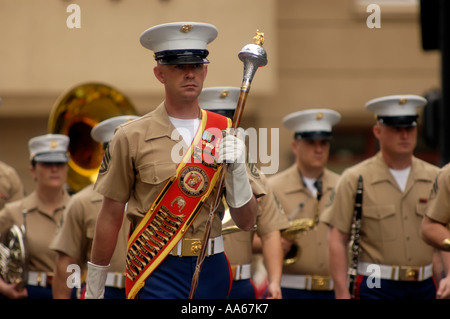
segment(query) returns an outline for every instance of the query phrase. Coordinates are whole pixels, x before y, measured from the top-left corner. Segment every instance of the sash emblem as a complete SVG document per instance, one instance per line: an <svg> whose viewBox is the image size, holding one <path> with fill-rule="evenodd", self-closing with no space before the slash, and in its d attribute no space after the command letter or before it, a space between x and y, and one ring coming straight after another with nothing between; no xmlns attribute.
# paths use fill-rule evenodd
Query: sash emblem
<svg viewBox="0 0 450 319"><path fill-rule="evenodd" d="M207 188L209 184L209 178L205 171L201 167L197 166L187 166L182 170L180 175L179 182L180 188L185 195L192 197L197 197L203 195Z"/></svg>

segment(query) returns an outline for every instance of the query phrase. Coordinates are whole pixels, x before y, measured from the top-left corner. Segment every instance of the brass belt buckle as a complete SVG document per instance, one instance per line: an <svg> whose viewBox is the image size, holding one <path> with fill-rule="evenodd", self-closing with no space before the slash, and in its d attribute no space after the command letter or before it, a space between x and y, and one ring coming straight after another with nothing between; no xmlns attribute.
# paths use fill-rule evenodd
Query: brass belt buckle
<svg viewBox="0 0 450 319"><path fill-rule="evenodd" d="M418 268L410 267L400 267L399 272L399 280L404 281L418 281L419 279L419 270Z"/></svg>
<svg viewBox="0 0 450 319"><path fill-rule="evenodd" d="M321 276L312 276L311 281L311 290L329 290L329 279L325 277Z"/></svg>
<svg viewBox="0 0 450 319"><path fill-rule="evenodd" d="M182 239L182 249L180 257L181 256L198 256L200 252L202 243L201 244L201 240L195 239Z"/></svg>
<svg viewBox="0 0 450 319"><path fill-rule="evenodd" d="M194 256L198 256L202 247L202 244L200 240L196 240L191 243L191 252Z"/></svg>

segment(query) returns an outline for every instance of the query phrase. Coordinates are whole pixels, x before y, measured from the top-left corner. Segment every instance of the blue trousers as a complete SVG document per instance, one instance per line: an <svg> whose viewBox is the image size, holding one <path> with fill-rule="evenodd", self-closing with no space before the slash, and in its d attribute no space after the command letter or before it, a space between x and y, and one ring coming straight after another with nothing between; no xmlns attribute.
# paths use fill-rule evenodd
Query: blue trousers
<svg viewBox="0 0 450 319"><path fill-rule="evenodd" d="M126 293L124 288L122 289L111 287L105 287L104 299L126 299Z"/></svg>
<svg viewBox="0 0 450 319"><path fill-rule="evenodd" d="M26 287L28 295L27 299L52 299L53 297L52 292L52 288L50 287L45 287L28 285ZM77 299L76 296L76 289L72 289L71 299Z"/></svg>
<svg viewBox="0 0 450 319"><path fill-rule="evenodd" d="M191 285L197 261L197 257L180 257L168 255L146 280L143 288L139 292L136 299L187 299L189 296ZM196 291L194 297L196 299L226 299L230 290L231 280L231 273L228 261L224 253L220 253L205 258L201 270Z"/></svg>
<svg viewBox="0 0 450 319"><path fill-rule="evenodd" d="M431 299L436 299L436 286L432 278L422 281L397 281L381 279L379 287L369 287L368 284L367 276L358 275L357 284L357 295L361 299L390 299L392 300L397 299L408 300Z"/></svg>
<svg viewBox="0 0 450 319"><path fill-rule="evenodd" d="M232 282L232 285L230 293L228 297L230 299L256 299L255 288L250 278L245 280L237 280Z"/></svg>

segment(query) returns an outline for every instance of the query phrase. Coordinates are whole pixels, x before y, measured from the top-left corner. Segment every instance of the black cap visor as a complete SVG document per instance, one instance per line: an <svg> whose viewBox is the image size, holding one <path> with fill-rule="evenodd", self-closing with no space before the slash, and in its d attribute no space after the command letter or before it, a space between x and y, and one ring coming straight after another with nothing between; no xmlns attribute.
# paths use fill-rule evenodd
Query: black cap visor
<svg viewBox="0 0 450 319"><path fill-rule="evenodd" d="M208 50L168 50L155 53L155 58L159 63L168 65L183 64L204 64L210 62L206 58L209 54Z"/></svg>
<svg viewBox="0 0 450 319"><path fill-rule="evenodd" d="M417 121L418 115L413 115L411 116L378 116L377 118L380 122L382 124L387 126L398 127L412 127L417 126Z"/></svg>
<svg viewBox="0 0 450 319"><path fill-rule="evenodd" d="M65 163L69 162L70 159L67 153L63 152L50 152L46 153L40 153L35 155L32 159L32 160L36 162L51 163Z"/></svg>
<svg viewBox="0 0 450 319"><path fill-rule="evenodd" d="M296 132L294 136L297 139L318 140L328 140L328 141L332 139L332 133L327 131L310 131L308 132Z"/></svg>

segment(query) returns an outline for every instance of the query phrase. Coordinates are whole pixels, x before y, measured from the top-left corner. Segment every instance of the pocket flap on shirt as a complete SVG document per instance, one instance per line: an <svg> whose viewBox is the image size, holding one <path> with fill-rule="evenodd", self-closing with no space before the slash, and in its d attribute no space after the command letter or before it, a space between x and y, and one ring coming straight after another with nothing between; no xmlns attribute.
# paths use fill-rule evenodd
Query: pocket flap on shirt
<svg viewBox="0 0 450 319"><path fill-rule="evenodd" d="M390 216L395 214L395 206L393 205L380 205L382 206L364 207L363 208L363 215L366 217L376 219L383 219Z"/></svg>
<svg viewBox="0 0 450 319"><path fill-rule="evenodd" d="M163 182L167 180L176 174L176 163L158 163L156 164L150 164L140 168L139 172L142 182L152 184L158 184Z"/></svg>

